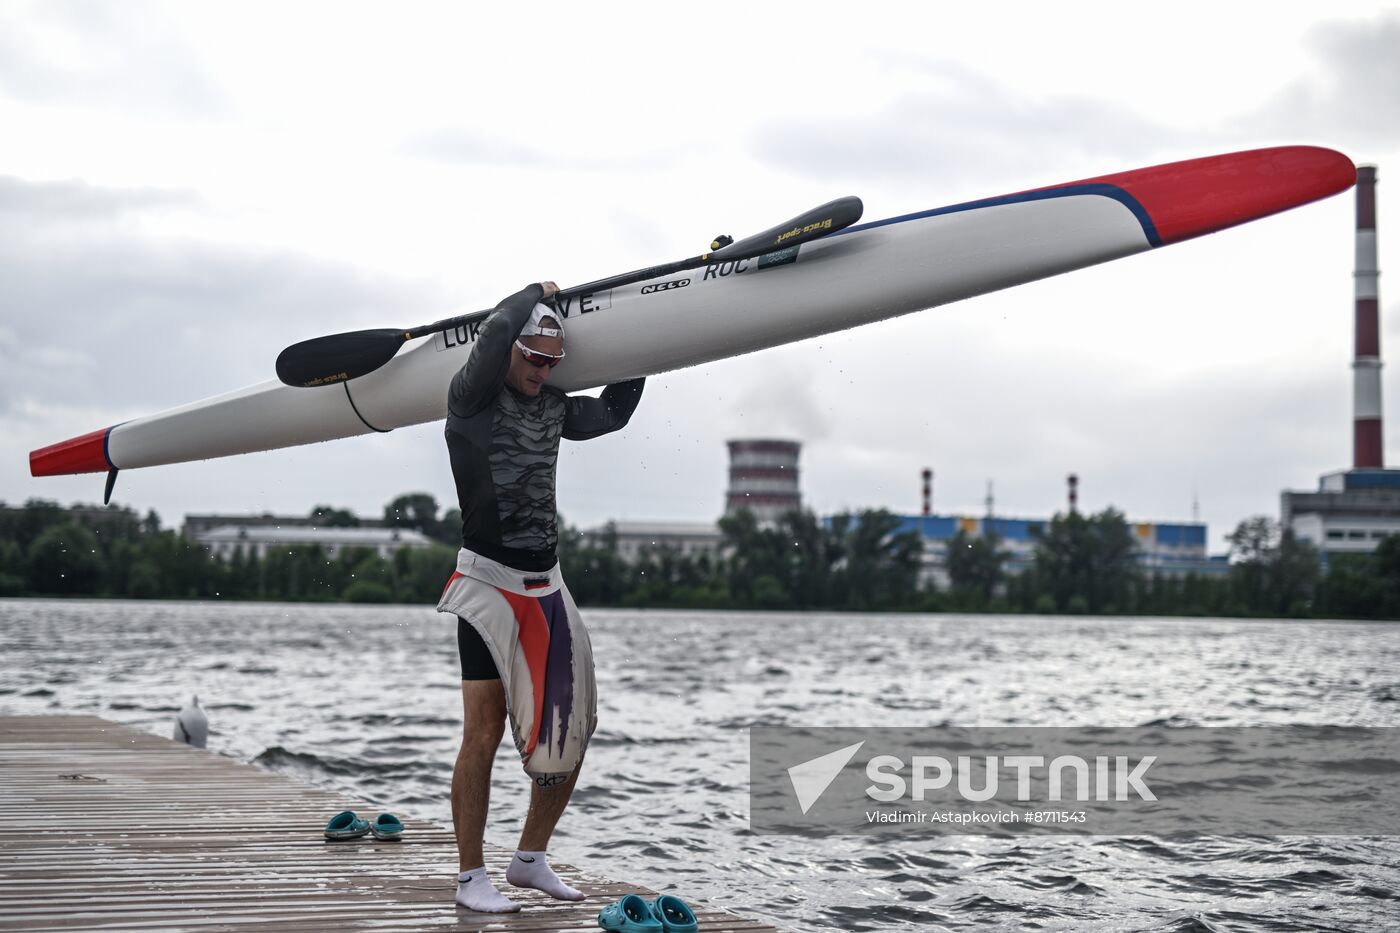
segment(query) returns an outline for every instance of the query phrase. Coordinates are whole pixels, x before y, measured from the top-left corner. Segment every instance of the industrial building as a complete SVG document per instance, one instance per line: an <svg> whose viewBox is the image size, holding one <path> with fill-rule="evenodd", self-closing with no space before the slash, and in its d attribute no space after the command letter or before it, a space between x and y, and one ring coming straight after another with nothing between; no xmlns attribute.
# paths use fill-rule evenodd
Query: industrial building
<svg viewBox="0 0 1400 933"><path fill-rule="evenodd" d="M786 512L801 508L798 465L801 446L796 440L748 439L728 441L730 459L725 504L726 515L749 507L761 524L772 525ZM959 531L974 537L992 534L1007 557L1004 567L1008 573L1018 573L1032 565L1037 539L1049 519L1036 519L931 514L932 470L925 469L921 474L924 508L922 515L899 515L898 532L915 532L923 540L924 580L947 587L946 561L948 544ZM1211 559L1207 557L1207 526L1202 523L1167 523L1141 522L1130 525L1135 544L1135 559L1147 573L1168 576L1219 574L1228 570L1223 558ZM616 522L585 532L595 546L612 534L620 557L631 564L647 552L664 550L683 555L718 554L723 546L723 536L715 522ZM1068 477L1068 510L1077 510L1078 477ZM988 516L993 506L989 493Z"/></svg>
<svg viewBox="0 0 1400 933"><path fill-rule="evenodd" d="M772 525L785 513L801 509L799 460L801 451L801 442L784 439L758 438L727 441L730 460L723 513L730 516L743 509L752 511L761 525ZM585 532L590 543L597 544L611 534L615 539L619 556L628 563L635 562L644 552L664 549L691 556L719 553L724 538L715 522L617 521Z"/></svg>
<svg viewBox="0 0 1400 933"><path fill-rule="evenodd" d="M319 519L314 516L284 516L267 512L259 514L185 514L181 532L182 536L190 540L197 540L203 535L215 529L230 526L246 528L295 528L320 527ZM358 528L383 528L390 527L383 521L378 519L358 518Z"/></svg>
<svg viewBox="0 0 1400 933"><path fill-rule="evenodd" d="M731 515L743 509L752 511L761 525L772 525L785 513L801 509L799 461L802 443L784 439L758 438L732 440L727 443L730 459L723 514ZM724 539L716 523L661 521L622 521L589 530L586 534L591 543L597 544L610 534L614 536L619 555L627 562L635 562L644 552L664 549L691 556L719 552Z"/></svg>
<svg viewBox="0 0 1400 933"><path fill-rule="evenodd" d="M950 581L946 570L949 543L960 532L971 538L992 538L1006 558L1002 568L1009 574L1017 574L1033 567L1036 545L1051 520L1014 518L993 515L994 500L989 486L984 517L933 514L932 508L932 470L926 468L921 472L923 504L921 515L900 517L898 532L916 532L924 542L922 580L946 589ZM1129 525L1134 544L1134 559L1145 573L1171 577L1216 575L1229 571L1225 558L1210 558L1207 553L1207 525L1198 522L1182 523L1136 522ZM1067 505L1069 514L1078 511L1078 475L1067 476Z"/></svg>
<svg viewBox="0 0 1400 933"><path fill-rule="evenodd" d="M595 546L609 533L615 535L618 554L626 563L636 563L645 552L667 550L675 554L694 557L704 554L716 554L720 549L724 538L716 523L708 522L617 521L585 533Z"/></svg>
<svg viewBox="0 0 1400 933"><path fill-rule="evenodd" d="M781 515L801 508L798 462L801 448L800 442L774 439L742 439L728 441L730 459L729 480L725 503L725 515L732 514L746 508L753 512L761 524L774 523Z"/></svg>
<svg viewBox="0 0 1400 933"><path fill-rule="evenodd" d="M1282 494L1282 526L1293 530L1296 537L1317 547L1324 561L1331 555L1341 553L1370 553L1386 536L1400 534L1400 470L1368 469L1352 469L1322 476L1318 492L1299 492L1287 491Z"/></svg>
<svg viewBox="0 0 1400 933"><path fill-rule="evenodd" d="M1033 566L1037 541L1050 520L925 514L916 516L900 516L899 532L914 531L924 540L922 578L944 589L950 584L946 569L949 544L959 531L970 537L994 536L998 547L1007 556L1003 568L1008 574L1017 574ZM1223 558L1212 559L1207 556L1207 526L1202 523L1171 523L1139 522L1129 524L1135 544L1134 558L1145 573L1173 577L1215 575L1225 573L1228 568Z"/></svg>
<svg viewBox="0 0 1400 933"><path fill-rule="evenodd" d="M208 548L212 555L228 558L241 549L245 556L261 558L270 552L292 547L320 546L328 557L334 557L344 550L353 549L371 550L387 559L396 551L405 548L426 548L436 543L419 531L409 529L302 526L284 527L251 525L224 525L201 530L191 536L191 540Z"/></svg>
<svg viewBox="0 0 1400 933"><path fill-rule="evenodd" d="M1317 492L1284 491L1281 495L1281 526L1318 549L1323 563L1336 554L1371 553L1386 536L1400 534L1400 470L1384 468L1383 419L1381 383L1378 247L1375 196L1377 173L1375 166L1358 166L1356 190L1356 241L1354 279L1353 427L1353 465L1351 470L1335 471L1321 476Z"/></svg>

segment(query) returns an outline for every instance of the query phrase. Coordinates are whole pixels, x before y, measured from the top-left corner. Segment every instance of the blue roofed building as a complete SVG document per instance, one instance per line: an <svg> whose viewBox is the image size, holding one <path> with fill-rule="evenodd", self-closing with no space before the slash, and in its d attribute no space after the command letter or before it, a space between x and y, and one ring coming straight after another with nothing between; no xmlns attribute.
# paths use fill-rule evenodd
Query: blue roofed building
<svg viewBox="0 0 1400 933"><path fill-rule="evenodd" d="M975 517L931 514L927 515L899 516L900 522L897 532L912 531L922 537L924 559L923 578L945 589L949 582L946 569L948 544L960 530L972 537L980 537L990 532L997 537L1000 549L1008 556L1004 565L1008 573L1019 573L1033 566L1038 538L1049 524L1049 519L1028 519L999 517ZM1182 577L1192 573L1203 576L1227 573L1229 567L1223 558L1212 559L1207 556L1207 526L1203 523L1171 523L1137 522L1128 524L1136 545L1135 558L1146 573Z"/></svg>

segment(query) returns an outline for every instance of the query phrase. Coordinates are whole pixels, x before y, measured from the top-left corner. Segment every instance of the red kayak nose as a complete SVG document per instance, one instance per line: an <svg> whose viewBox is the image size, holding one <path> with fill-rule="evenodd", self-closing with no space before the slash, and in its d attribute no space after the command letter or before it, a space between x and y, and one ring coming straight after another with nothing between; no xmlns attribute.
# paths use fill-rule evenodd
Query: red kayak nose
<svg viewBox="0 0 1400 933"><path fill-rule="evenodd" d="M114 468L107 455L107 441L112 428L108 427L32 451L29 456L31 475L36 477L57 475L107 472Z"/></svg>
<svg viewBox="0 0 1400 933"><path fill-rule="evenodd" d="M1246 151L1184 161L1093 178L1041 190L1090 185L1111 185L1125 192L1141 206L1155 232L1154 246L1170 244L1251 221L1345 191L1355 184L1356 170L1351 160L1339 151L1313 146L1287 146Z"/></svg>

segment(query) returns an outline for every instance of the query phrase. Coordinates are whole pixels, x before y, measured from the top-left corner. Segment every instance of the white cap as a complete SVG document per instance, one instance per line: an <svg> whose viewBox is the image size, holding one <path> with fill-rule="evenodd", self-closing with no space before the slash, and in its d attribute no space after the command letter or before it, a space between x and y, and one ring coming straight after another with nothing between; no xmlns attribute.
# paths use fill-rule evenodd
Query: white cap
<svg viewBox="0 0 1400 933"><path fill-rule="evenodd" d="M529 319L519 336L524 337L535 336L556 337L563 338L564 334L558 313L547 305L540 303L535 306ZM546 318L553 320L556 326L552 327L544 326L541 322Z"/></svg>

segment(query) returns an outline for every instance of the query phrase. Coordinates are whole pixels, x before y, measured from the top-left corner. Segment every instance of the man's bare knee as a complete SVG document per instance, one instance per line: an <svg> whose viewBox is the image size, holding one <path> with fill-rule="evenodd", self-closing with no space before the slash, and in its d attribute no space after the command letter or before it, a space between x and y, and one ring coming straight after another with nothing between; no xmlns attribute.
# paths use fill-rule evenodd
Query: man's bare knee
<svg viewBox="0 0 1400 933"><path fill-rule="evenodd" d="M504 734L506 715L503 687L500 680L462 681L463 701L463 747L470 745L487 745L493 748L499 744Z"/></svg>

